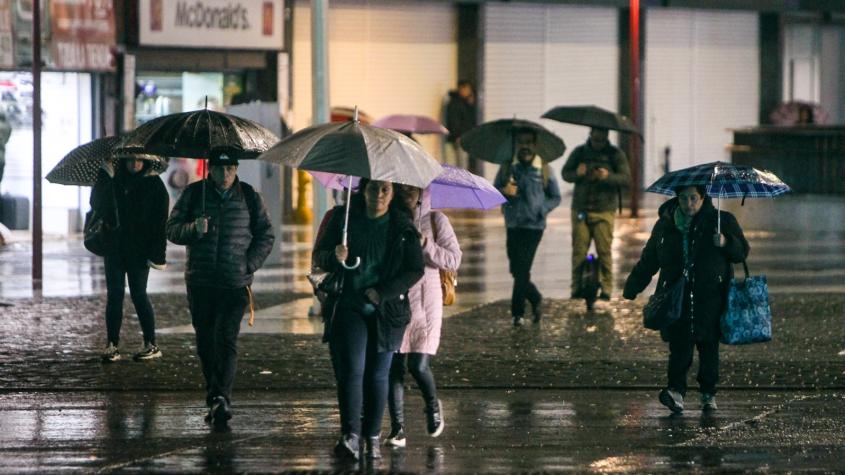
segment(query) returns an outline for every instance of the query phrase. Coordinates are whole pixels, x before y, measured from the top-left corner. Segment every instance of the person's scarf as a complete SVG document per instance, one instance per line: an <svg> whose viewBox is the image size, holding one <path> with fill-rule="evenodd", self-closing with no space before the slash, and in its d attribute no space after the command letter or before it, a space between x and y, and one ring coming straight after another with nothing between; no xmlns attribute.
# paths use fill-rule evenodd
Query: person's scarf
<svg viewBox="0 0 845 475"><path fill-rule="evenodd" d="M688 269L690 264L689 259L689 231L693 216L688 216L682 211L680 206L676 206L674 213L674 220L676 228L681 232L683 239L683 255L684 269Z"/></svg>

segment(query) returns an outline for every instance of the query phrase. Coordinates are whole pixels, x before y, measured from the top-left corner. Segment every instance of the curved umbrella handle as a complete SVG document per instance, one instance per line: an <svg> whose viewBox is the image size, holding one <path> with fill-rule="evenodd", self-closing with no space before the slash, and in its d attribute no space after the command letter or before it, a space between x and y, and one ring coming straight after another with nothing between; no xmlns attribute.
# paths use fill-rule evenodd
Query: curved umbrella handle
<svg viewBox="0 0 845 475"><path fill-rule="evenodd" d="M355 261L355 263L351 265L352 266L346 264L346 262L342 262L341 264L345 269L349 270L353 270L359 267L359 266L361 262L361 258L358 256L356 256Z"/></svg>

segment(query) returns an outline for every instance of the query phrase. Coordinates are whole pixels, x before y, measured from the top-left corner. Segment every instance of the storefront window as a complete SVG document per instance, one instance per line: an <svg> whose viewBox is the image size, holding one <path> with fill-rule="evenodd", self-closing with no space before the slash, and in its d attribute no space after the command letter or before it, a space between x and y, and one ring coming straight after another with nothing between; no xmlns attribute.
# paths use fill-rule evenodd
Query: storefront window
<svg viewBox="0 0 845 475"><path fill-rule="evenodd" d="M206 107L211 110L223 111L232 102L232 98L243 91L243 78L237 74L211 73L191 73L143 72L138 74L136 85L136 126L153 118L172 113L185 112Z"/></svg>

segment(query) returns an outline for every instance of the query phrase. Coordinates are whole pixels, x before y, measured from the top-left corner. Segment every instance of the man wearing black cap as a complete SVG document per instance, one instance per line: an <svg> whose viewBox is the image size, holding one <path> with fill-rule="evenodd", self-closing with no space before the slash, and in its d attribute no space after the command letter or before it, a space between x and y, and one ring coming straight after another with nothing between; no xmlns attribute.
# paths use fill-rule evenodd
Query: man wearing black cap
<svg viewBox="0 0 845 475"><path fill-rule="evenodd" d="M180 196L167 221L167 237L172 243L186 245L188 257L185 274L189 306L196 335L197 349L207 390L206 402L209 409L206 421L223 427L231 417L231 393L236 368L237 338L244 313L251 298L250 286L255 272L271 252L274 239L270 217L260 195L249 185L237 179L238 161L223 154L209 160L209 178L189 185Z"/></svg>

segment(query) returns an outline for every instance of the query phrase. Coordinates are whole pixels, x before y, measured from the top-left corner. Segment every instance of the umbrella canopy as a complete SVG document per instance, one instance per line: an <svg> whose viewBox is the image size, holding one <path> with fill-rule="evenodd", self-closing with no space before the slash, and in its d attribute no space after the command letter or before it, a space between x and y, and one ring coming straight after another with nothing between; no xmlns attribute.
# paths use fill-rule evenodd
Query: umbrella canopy
<svg viewBox="0 0 845 475"><path fill-rule="evenodd" d="M712 162L667 173L650 186L645 191L673 196L675 195L674 188L682 186L705 186L709 196L724 198L769 197L777 196L790 191L790 187L782 181L773 173L756 169L752 167L721 162Z"/></svg>
<svg viewBox="0 0 845 475"><path fill-rule="evenodd" d="M537 135L536 153L546 162L553 161L564 154L566 147L562 139L544 127L534 122L518 119L502 119L482 124L470 130L461 136L460 145L472 157L499 164L507 163L513 160L515 149L515 132L522 129L528 129L534 131Z"/></svg>
<svg viewBox="0 0 845 475"><path fill-rule="evenodd" d="M166 170L168 166L168 159L161 156L149 154L125 154L117 153L116 146L120 141L121 137L107 136L82 145L72 150L45 176L48 181L55 184L82 186L94 186L99 170L104 168L114 167L119 158L134 158L148 160L151 165L147 174L158 174Z"/></svg>
<svg viewBox="0 0 845 475"><path fill-rule="evenodd" d="M172 157L197 158L216 158L224 155L236 160L253 159L278 142L279 138L258 123L225 113L205 109L195 111L171 114L153 119L143 124L125 136L118 145L120 151L152 153Z"/></svg>
<svg viewBox="0 0 845 475"><path fill-rule="evenodd" d="M464 169L442 164L443 171L429 186L432 208L437 209L451 208L468 209L489 209L504 203L507 199L485 179ZM315 179L329 189L343 189L349 185L349 177L345 175L322 172L311 172ZM352 178L352 187L358 187L358 179Z"/></svg>
<svg viewBox="0 0 845 475"><path fill-rule="evenodd" d="M659 179L645 191L674 196L674 189L681 186L705 186L707 194L718 198L718 208L720 212L721 198L743 198L743 204L746 197L774 197L790 191L789 186L784 183L772 172L758 170L749 166L736 165L722 162L712 162L668 173ZM721 212L717 216L717 232L720 232Z"/></svg>
<svg viewBox="0 0 845 475"><path fill-rule="evenodd" d="M640 134L635 124L627 117L592 105L586 106L559 106L551 109L542 115L543 118L555 120L560 122L587 126L590 127Z"/></svg>
<svg viewBox="0 0 845 475"><path fill-rule="evenodd" d="M429 117L418 115L410 115L396 114L383 117L371 124L376 127L391 129L399 132L421 134L438 134L447 135L449 132L442 124Z"/></svg>
<svg viewBox="0 0 845 475"><path fill-rule="evenodd" d="M286 138L259 156L260 160L310 171L326 172L411 185L424 188L441 173L441 166L417 142L395 131L364 125L354 120L350 122L317 125L302 130Z"/></svg>

